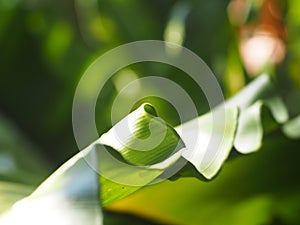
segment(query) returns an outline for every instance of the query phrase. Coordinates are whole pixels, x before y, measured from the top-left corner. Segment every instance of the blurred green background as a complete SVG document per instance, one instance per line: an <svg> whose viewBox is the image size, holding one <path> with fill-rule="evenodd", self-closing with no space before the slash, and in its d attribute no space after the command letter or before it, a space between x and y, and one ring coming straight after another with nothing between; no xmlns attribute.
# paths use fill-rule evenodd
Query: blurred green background
<svg viewBox="0 0 300 225"><path fill-rule="evenodd" d="M21 184L36 185L65 161L78 152L72 129L72 103L77 84L83 73L92 61L110 49L132 41L153 39L170 41L185 46L201 57L209 66L216 76L226 97L230 97L261 73L267 72L272 75L292 117L300 114L300 2L296 0L213 0L209 1L199 0L151 0L68 0L64 1L48 0L0 0L0 179L5 180L16 180ZM145 189L110 208L140 215L165 224L300 224L300 195L299 140L288 140L278 131L267 136L265 145L260 153L229 162L216 180L210 183L204 183L195 179L184 179L174 182L168 182ZM146 76L155 75L171 79L183 87L194 101L200 115L209 110L203 94L195 84L179 70L156 63L144 63L125 68L117 74L107 83L98 100L96 118L99 134L103 133L112 126L110 119L111 106L119 90L130 81ZM154 104L160 116L172 125L176 125L180 122L177 114L170 104L160 99L151 98L146 100ZM5 168L10 165L9 157L13 158L18 169L13 173ZM126 116L126 96L124 100L124 106L120 105L120 117ZM138 95L144 90L136 90L133 95Z"/></svg>

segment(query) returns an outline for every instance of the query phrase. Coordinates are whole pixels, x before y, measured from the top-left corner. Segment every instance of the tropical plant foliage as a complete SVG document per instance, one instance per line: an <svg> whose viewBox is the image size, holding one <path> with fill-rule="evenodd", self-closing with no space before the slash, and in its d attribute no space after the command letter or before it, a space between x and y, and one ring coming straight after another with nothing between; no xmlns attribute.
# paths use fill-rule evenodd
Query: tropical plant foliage
<svg viewBox="0 0 300 225"><path fill-rule="evenodd" d="M10 1L0 0L0 44L2 53L0 57L1 78L0 87L0 224L62 224L66 225L99 224L250 224L299 224L300 196L299 168L300 120L300 84L298 64L299 46L297 42L300 35L297 31L299 2L295 0L283 1L247 1L247 8L243 4L239 14L234 10L238 1L123 1L82 1L60 2ZM108 81L99 97L95 115L100 137L84 149L78 152L72 133L71 114L73 95L80 76L91 60L109 49L127 42L144 39L162 39L186 46L202 57L215 73L227 97L225 103L210 109L201 90L180 70L156 63L149 62L124 68ZM171 105L158 98L150 97L137 102L130 113L126 112L127 100L141 94L144 90L134 90L132 95L124 96L118 107L118 123L114 124L110 121L111 110L115 97L122 87L133 80L154 74L173 80L184 88L195 103L199 116L195 118L188 115L186 121L180 121L176 112ZM270 43L276 43L277 48L266 62L259 54L251 58L247 52L252 40L259 44L261 33L256 30L272 27L271 31L265 30L271 38L264 45L265 52ZM118 142L115 130L130 118L134 131L127 138L125 143ZM221 140L217 149L208 149L210 138ZM199 141L196 143L180 132L189 131L192 137L196 132ZM116 167L112 155L130 167L120 164ZM141 148L147 149L155 143L160 143L149 151L135 151ZM277 18L270 14L268 4L272 6ZM176 168L181 168L171 176L167 175ZM157 90L153 85L148 89Z"/></svg>

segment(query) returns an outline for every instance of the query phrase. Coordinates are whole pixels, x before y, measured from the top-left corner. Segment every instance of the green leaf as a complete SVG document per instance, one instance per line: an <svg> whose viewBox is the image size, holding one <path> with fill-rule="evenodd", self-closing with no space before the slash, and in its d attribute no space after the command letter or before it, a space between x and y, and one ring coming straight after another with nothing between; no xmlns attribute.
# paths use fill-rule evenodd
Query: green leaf
<svg viewBox="0 0 300 225"><path fill-rule="evenodd" d="M258 100L269 98L274 96L274 94L277 94L271 80L270 76L266 74L263 74L250 83L238 93L234 96L228 100L226 102L227 107L231 107L236 106L240 107L242 109L246 108L253 104Z"/></svg>
<svg viewBox="0 0 300 225"><path fill-rule="evenodd" d="M234 141L234 145L236 149L240 152L245 154L257 150L261 147L261 142L263 135L263 131L261 117L260 119L261 112L262 102L258 101L258 102L246 109L241 112L239 119L239 123L235 140Z"/></svg>
<svg viewBox="0 0 300 225"><path fill-rule="evenodd" d="M152 218L158 221L166 221L165 224L185 224L196 225L200 224L213 225L238 225L245 224L249 225L272 224L299 224L300 220L299 212L300 206L300 182L298 178L300 173L299 160L300 153L298 147L300 143L300 139L294 140L288 139L279 132L266 136L261 151L251 155L241 157L224 164L222 172L217 178L210 182L201 182L193 178L187 178L179 179L174 182L167 181L145 188L138 192L110 206L109 209L121 212L128 212L133 214ZM283 222L279 223L271 222L276 219Z"/></svg>
<svg viewBox="0 0 300 225"><path fill-rule="evenodd" d="M2 213L11 207L14 203L28 195L32 192L33 188L32 186L20 184L9 182L0 181L0 214Z"/></svg>
<svg viewBox="0 0 300 225"><path fill-rule="evenodd" d="M102 190L101 194L101 198L103 207L107 206L124 198L135 192L140 189L141 189L141 186L134 186L124 185L117 183L105 178L102 176L100 176L100 182Z"/></svg>
<svg viewBox="0 0 300 225"><path fill-rule="evenodd" d="M22 224L30 224L35 225L44 224L51 225L55 224L72 225L80 225L85 224L98 225L102 224L102 217L100 203L98 180L97 174L87 163L83 157L87 157L94 153L92 150L88 149L85 151L80 153L67 162L38 187L29 197L25 198L18 202L8 211L0 217L1 224L13 225Z"/></svg>
<svg viewBox="0 0 300 225"><path fill-rule="evenodd" d="M181 155L183 145L174 129L167 125L160 119L154 116L154 109L146 103L122 120L108 132L81 152L76 155L61 167L45 181L28 197L16 203L16 205L2 217L2 221L6 223L16 224L20 221L25 221L31 224L41 224L45 216L52 218L48 223L73 224L99 224L102 220L100 200L106 205L123 198L151 182L164 172L164 169L171 165L179 159ZM118 128L123 129L122 125L127 125L128 119L135 130L126 137L126 143L118 142L116 134ZM149 142L144 142L145 146L152 147L153 141L155 144L159 140L160 144L149 150L151 154L146 151L136 157L139 152L135 151L135 148L140 147L144 139L152 135L154 139ZM134 162L139 159L143 159L146 166L138 166L125 163L125 159ZM119 153L118 160L111 155L112 152ZM142 141L136 145L132 140ZM104 145L106 142L115 149ZM157 153L157 158L153 157L153 153ZM156 133L161 133L164 135L160 137ZM167 157L165 152L173 156ZM100 185L102 189L100 198ZM59 213L66 212L63 216ZM133 150L134 154L127 149ZM39 216L35 217L36 212Z"/></svg>
<svg viewBox="0 0 300 225"><path fill-rule="evenodd" d="M295 118L289 121L285 124L284 123L283 130L284 134L291 138L300 138L300 115Z"/></svg>
<svg viewBox="0 0 300 225"><path fill-rule="evenodd" d="M17 223L19 219L35 224L41 223L42 217L34 217L31 213L38 210L38 214L43 216L50 215L53 219L52 224L61 222L75 224L102 224L102 219L100 199L104 207L133 193L142 187L159 180L161 175L173 166L184 162L188 162L184 169L190 171L189 175L195 176L195 170L207 179L211 179L218 173L234 146L242 153L250 153L261 147L264 132L271 131L278 128L278 123L283 123L288 119L287 111L281 99L277 97L270 79L266 74L257 79L229 101L206 114L180 125L174 129L156 115L155 109L150 104L144 104L120 121L110 130L93 143L62 166L28 197L19 202L2 217L3 221L8 221ZM287 124L284 129L295 135L299 130L297 119L295 123ZM59 217L62 211L69 212L63 217ZM26 215L21 213L25 211Z"/></svg>
<svg viewBox="0 0 300 225"><path fill-rule="evenodd" d="M264 133L269 132L279 127L279 125L287 121L288 117L287 110L282 100L278 97L268 99L264 100L260 100L256 102L252 105L242 110L241 111L239 119L238 127L234 143L234 147L241 153L246 154L251 153L260 149L262 145ZM272 115L264 112L264 109L270 111Z"/></svg>
<svg viewBox="0 0 300 225"><path fill-rule="evenodd" d="M0 114L0 180L35 186L39 184L46 177L49 170L49 165L46 160L41 157L38 153L38 151L35 146L32 145L13 123Z"/></svg>
<svg viewBox="0 0 300 225"><path fill-rule="evenodd" d="M173 128L156 116L155 108L148 104L143 104L136 110L131 113L119 122L110 130L101 136L99 140L100 144L96 145L100 167L100 181L102 190L101 194L102 204L105 206L123 198L155 180L163 173L165 169L174 164L181 156L184 146L179 136ZM118 160L111 157L104 145L112 147L111 153L116 150L125 160L115 155Z"/></svg>
<svg viewBox="0 0 300 225"><path fill-rule="evenodd" d="M198 172L202 174L206 179L210 179L216 175L227 158L234 146L240 153L250 153L258 150L261 146L264 133L269 132L277 128L279 124L286 122L288 118L287 110L282 100L278 96L269 76L264 74L251 83L236 95L225 103L226 106L225 133L222 126L217 127L213 130L213 112L218 110L221 113L220 108L222 105L210 112L186 123L175 129L178 131L183 128L186 135L181 137L186 146L186 150L183 152L183 156L194 165ZM209 149L208 142L213 139L219 140L224 137L219 149ZM194 148L195 134L199 128L199 137L197 137L197 144L194 152L189 152ZM185 171L185 176L192 176L199 177L194 172L190 173ZM215 123L223 123L222 119L223 115L215 116L221 120ZM239 115L236 107L240 109ZM270 111L271 115L266 112ZM204 158L208 155L212 156ZM193 171L193 168L188 169Z"/></svg>
<svg viewBox="0 0 300 225"><path fill-rule="evenodd" d="M127 213L123 213L110 211L105 210L107 211L104 211L104 224L107 225L117 225L124 224L126 220L127 221L130 221L130 225L165 225L165 223L158 223L155 221L151 221L150 219L152 218L148 218L138 217L138 216Z"/></svg>
<svg viewBox="0 0 300 225"><path fill-rule="evenodd" d="M244 154L249 153L256 151L261 147L264 131L263 125L266 120L270 120L268 115L264 117L262 112L263 108L270 110L275 122L279 123L278 124L286 122L288 118L287 110L282 100L278 96L273 84L269 76L265 74L263 74L251 83L235 96L227 101L226 104L229 108L230 107L238 106L241 110L238 122L238 126L236 136L234 142L234 146L239 152Z"/></svg>
<svg viewBox="0 0 300 225"><path fill-rule="evenodd" d="M96 149L97 157L97 161L99 161L99 168L98 170L101 189L101 200L104 207L127 196L144 186L150 183L162 174L164 170L162 169L151 169L148 167L139 167L135 166L119 161L109 154L107 150L108 147L101 144L95 144L92 148Z"/></svg>
<svg viewBox="0 0 300 225"><path fill-rule="evenodd" d="M49 166L45 160L37 154L37 149L30 143L13 123L0 114L0 213L1 213L8 209L17 201L29 195L40 182L47 176L48 166Z"/></svg>
<svg viewBox="0 0 300 225"><path fill-rule="evenodd" d="M131 113L119 122L111 129L106 133L101 136L99 141L103 144L112 147L122 155L126 161L135 165L144 166L156 164L161 162L180 150L184 147L184 145L179 136L173 128L167 124L161 119L156 116L155 109L149 104L143 104L138 109Z"/></svg>
<svg viewBox="0 0 300 225"><path fill-rule="evenodd" d="M220 111L217 112L217 116L213 118L213 113L209 113L183 124L175 129L179 132L181 130L191 132L191 136L189 133L185 133L182 137L183 141L186 145L186 149L183 153L183 157L193 164L199 172L203 175L208 179L210 179L217 174L221 167L223 163L227 158L232 148L233 143L234 139L237 122L238 110L236 107L231 108L225 108L225 115ZM194 137L193 132L197 132L194 128L199 127L197 141L195 148L193 145L195 145L195 140L189 137ZM220 141L218 146L213 145L213 147L218 147L215 149L211 149L210 146L211 142L217 141L216 142ZM214 128L214 123L219 124L219 119L221 124L225 122L225 130L222 126ZM194 153L189 151L195 149Z"/></svg>
<svg viewBox="0 0 300 225"><path fill-rule="evenodd" d="M185 22L186 18L189 13L191 7L187 4L182 2L180 2L177 4L172 8L170 18L166 27L164 34L164 38L166 42L170 42L175 43L179 45L182 45L184 41L185 37ZM170 51L173 49L166 49Z"/></svg>

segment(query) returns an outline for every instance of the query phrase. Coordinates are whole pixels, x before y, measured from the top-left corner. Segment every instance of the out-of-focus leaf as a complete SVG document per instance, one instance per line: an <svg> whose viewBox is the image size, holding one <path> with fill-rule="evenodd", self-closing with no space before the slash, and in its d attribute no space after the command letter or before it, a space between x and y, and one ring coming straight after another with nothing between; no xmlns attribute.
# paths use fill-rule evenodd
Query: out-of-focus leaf
<svg viewBox="0 0 300 225"><path fill-rule="evenodd" d="M165 30L164 37L165 41L175 43L179 45L182 45L184 41L185 37L185 21L188 14L190 10L190 7L186 3L178 2L173 8L171 12L170 18L167 25ZM170 51L172 50L170 49L166 49Z"/></svg>
<svg viewBox="0 0 300 225"><path fill-rule="evenodd" d="M118 225L126 223L125 221L130 221L130 225L163 225L161 224L168 225L165 223L159 223L152 221L148 220L150 219L140 217L133 215L125 213L120 213L109 211L105 210L107 211L104 211L104 224L107 225Z"/></svg>
<svg viewBox="0 0 300 225"><path fill-rule="evenodd" d="M32 185L38 185L46 176L49 169L47 163L38 153L37 149L28 141L23 136L21 132L7 119L0 115L0 180L4 180L23 184Z"/></svg>
<svg viewBox="0 0 300 225"><path fill-rule="evenodd" d="M14 126L1 116L0 131L0 180L0 212L3 213L0 217L1 224L7 225L28 224L60 224L64 225L71 224L84 224L90 221L89 224L93 224L93 217L101 215L99 200L98 179L94 172L86 163L82 157L76 156L56 172L49 178L33 193L27 198L20 200L31 193L34 189L46 176L48 169L47 163L39 157L32 146L25 140Z"/></svg>
<svg viewBox="0 0 300 225"><path fill-rule="evenodd" d="M261 147L261 142L263 135L263 131L261 117L260 119L262 103L260 101L246 109L242 111L240 116L239 119L239 125L237 131L236 137L234 141L234 145L237 150L242 153L249 153L260 148L258 147Z"/></svg>
<svg viewBox="0 0 300 225"><path fill-rule="evenodd" d="M23 198L32 192L37 185L47 176L48 166L44 159L37 154L37 150L26 140L16 126L3 116L0 114L0 213L1 213L9 208L17 201Z"/></svg>
<svg viewBox="0 0 300 225"><path fill-rule="evenodd" d="M267 74L263 74L257 78L249 84L243 89L233 97L226 101L226 104L228 107L237 106L243 109L248 107L254 103L258 100L264 99L270 97L272 97L276 93L272 84L271 79Z"/></svg>
<svg viewBox="0 0 300 225"><path fill-rule="evenodd" d="M286 135L291 138L300 138L300 116L297 117L289 121L283 126L283 130Z"/></svg>
<svg viewBox="0 0 300 225"><path fill-rule="evenodd" d="M229 49L226 64L226 69L224 75L224 79L226 86L226 96L232 96L242 89L245 85L245 75L243 69L242 63L240 58L238 49L236 45L236 38L234 38L229 46Z"/></svg>
<svg viewBox="0 0 300 225"><path fill-rule="evenodd" d="M66 163L37 188L29 197L25 198L18 202L8 211L0 217L1 224L9 225L28 224L36 225L43 224L51 225L55 224L64 225L80 225L85 224L98 225L102 225L102 216L100 204L98 177L97 173L89 166L83 157L87 157L91 154L94 154L93 149L88 149L74 157Z"/></svg>
<svg viewBox="0 0 300 225"><path fill-rule="evenodd" d="M32 192L33 187L31 186L14 183L8 182L0 181L0 214L11 207L14 203L28 195Z"/></svg>

